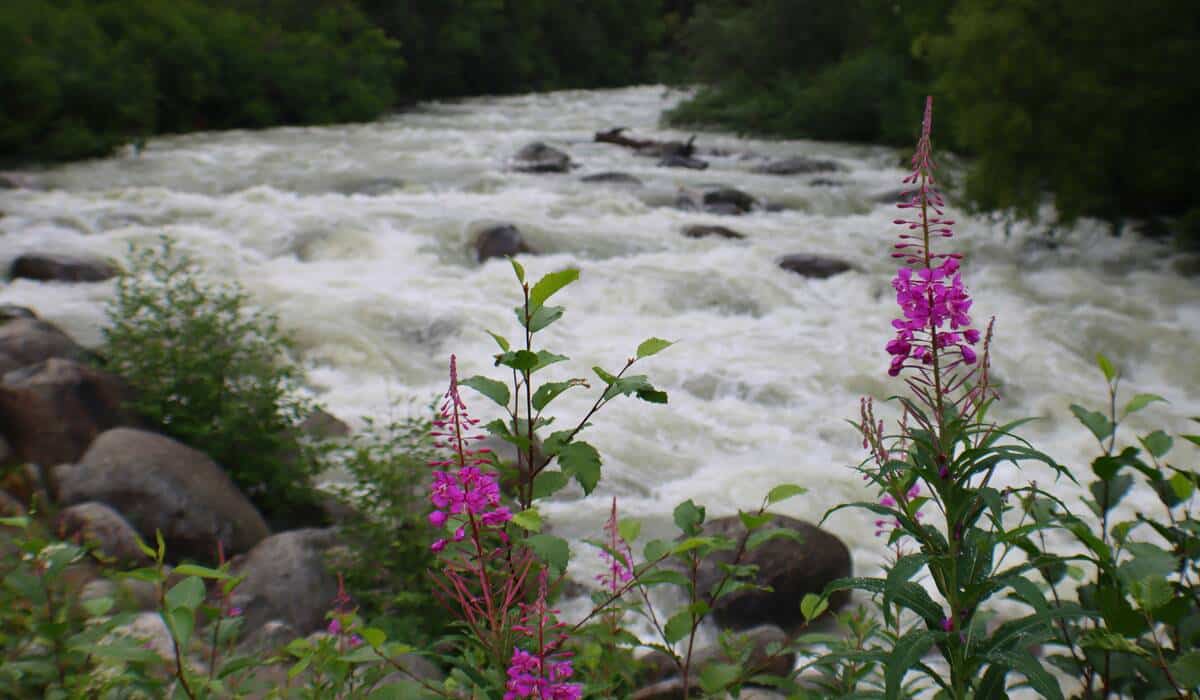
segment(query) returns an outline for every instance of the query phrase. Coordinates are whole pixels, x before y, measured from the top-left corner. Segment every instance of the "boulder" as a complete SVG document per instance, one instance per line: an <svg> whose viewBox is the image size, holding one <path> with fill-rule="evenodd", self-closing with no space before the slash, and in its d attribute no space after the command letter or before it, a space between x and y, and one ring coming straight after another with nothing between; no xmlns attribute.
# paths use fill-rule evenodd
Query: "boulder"
<svg viewBox="0 0 1200 700"><path fill-rule="evenodd" d="M837 171L842 169L840 165L833 161L798 156L769 162L752 168L752 172L763 174L778 175L811 174Z"/></svg>
<svg viewBox="0 0 1200 700"><path fill-rule="evenodd" d="M292 641L302 636L292 625L280 620L270 620L248 633L242 630L237 648L238 653L256 656L270 656Z"/></svg>
<svg viewBox="0 0 1200 700"><path fill-rule="evenodd" d="M333 529L303 529L280 533L262 540L244 556L235 561L232 569L235 574L245 576L245 580L235 589L231 602L243 611L243 633L249 634L273 619L284 622L302 635L326 628L326 614L332 609L338 590L337 578L327 565L326 553L338 543Z"/></svg>
<svg viewBox="0 0 1200 700"><path fill-rule="evenodd" d="M525 242L520 231L516 226L509 224L503 224L490 227L480 232L474 239L473 246L476 252L477 260L482 263L491 258L502 258L515 255L534 252Z"/></svg>
<svg viewBox="0 0 1200 700"><path fill-rule="evenodd" d="M808 593L820 594L829 582L852 574L849 549L840 539L815 525L785 516L775 516L766 527L791 529L799 538L775 537L743 555L740 564L758 566L755 583L771 588L767 591L743 589L723 597L715 603L713 610L714 619L720 626L739 630L771 623L785 629L793 629L805 623L800 611L800 601ZM698 590L707 593L725 577L722 564L732 564L737 551L727 550L712 554L701 563L698 573ZM704 526L704 535L729 537L741 545L746 537L746 531L739 517L733 516L713 520ZM846 603L848 595L841 591L830 598L830 611L836 610Z"/></svg>
<svg viewBox="0 0 1200 700"><path fill-rule="evenodd" d="M513 158L513 169L519 172L534 173L561 173L569 171L573 165L569 156L564 152L540 142L533 142L520 149Z"/></svg>
<svg viewBox="0 0 1200 700"><path fill-rule="evenodd" d="M687 237L692 238L717 237L731 239L744 239L745 235L723 226L715 225L703 225L698 224L686 226L683 230L683 234Z"/></svg>
<svg viewBox="0 0 1200 700"><path fill-rule="evenodd" d="M603 172L585 176L580 178L581 182L639 186L643 184L640 179L630 174L619 172Z"/></svg>
<svg viewBox="0 0 1200 700"><path fill-rule="evenodd" d="M60 464L51 471L60 503L68 505L90 501L106 503L122 514L145 540L152 541L156 531L162 531L171 558L193 557L206 561L214 561L219 541L227 554L245 553L270 534L266 522L220 467L204 454L172 439L150 432L127 428L114 428L101 434L76 464Z"/></svg>
<svg viewBox="0 0 1200 700"><path fill-rule="evenodd" d="M10 276L14 279L22 278L43 281L80 282L95 282L110 279L120 274L118 268L110 262L100 258L41 253L32 253L19 256L11 265Z"/></svg>
<svg viewBox="0 0 1200 700"><path fill-rule="evenodd" d="M805 277L824 279L852 270L854 266L843 260L824 256L807 254L791 254L785 256L778 261L779 266L785 270L796 273Z"/></svg>
<svg viewBox="0 0 1200 700"><path fill-rule="evenodd" d="M19 319L38 319L37 314L31 309L18 305L5 303L0 305L0 324Z"/></svg>
<svg viewBox="0 0 1200 700"><path fill-rule="evenodd" d="M687 210L700 210L710 213L728 215L739 215L751 211L758 203L754 197L736 188L721 186L709 186L698 189L681 189L677 197L676 203L678 207Z"/></svg>
<svg viewBox="0 0 1200 700"><path fill-rule="evenodd" d="M65 358L75 360L85 360L88 353L66 333L51 323L33 318L20 317L0 324L0 354L7 355L22 366L36 363L51 358Z"/></svg>
<svg viewBox="0 0 1200 700"><path fill-rule="evenodd" d="M350 426L335 416L318 407L300 423L299 428L303 435L320 440L327 440L348 437L351 433Z"/></svg>
<svg viewBox="0 0 1200 700"><path fill-rule="evenodd" d="M138 545L136 531L121 515L103 503L85 502L68 507L59 514L57 521L58 536L65 540L73 540L80 544L93 545L101 556L120 564L136 565L146 563L147 558Z"/></svg>
<svg viewBox="0 0 1200 700"><path fill-rule="evenodd" d="M0 430L11 443L13 451L24 460L47 467L79 459L97 435L109 429L121 426L139 427L143 423L129 407L134 395L127 384L114 374L69 359L53 358L8 372L0 385Z"/></svg>
<svg viewBox="0 0 1200 700"><path fill-rule="evenodd" d="M404 668L404 672L397 670L381 679L377 687L386 686L393 683L403 683L417 679L439 684L445 680L445 674L440 667L425 657L415 653L404 653L395 658L395 662Z"/></svg>
<svg viewBox="0 0 1200 700"><path fill-rule="evenodd" d="M709 164L708 162L694 157L677 154L664 155L656 164L661 167L682 168L688 169L703 170L708 168Z"/></svg>

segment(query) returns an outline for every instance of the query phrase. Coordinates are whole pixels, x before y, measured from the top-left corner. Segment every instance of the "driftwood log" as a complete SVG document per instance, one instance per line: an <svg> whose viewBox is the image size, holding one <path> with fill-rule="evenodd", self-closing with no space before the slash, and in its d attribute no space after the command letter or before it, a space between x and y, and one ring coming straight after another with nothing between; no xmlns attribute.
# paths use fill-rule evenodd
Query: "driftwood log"
<svg viewBox="0 0 1200 700"><path fill-rule="evenodd" d="M695 153L695 134L687 142L669 141L661 141L650 139L636 139L625 135L626 127L617 127L607 131L595 132L593 141L613 144L633 149L643 155L657 156L676 155L690 157Z"/></svg>

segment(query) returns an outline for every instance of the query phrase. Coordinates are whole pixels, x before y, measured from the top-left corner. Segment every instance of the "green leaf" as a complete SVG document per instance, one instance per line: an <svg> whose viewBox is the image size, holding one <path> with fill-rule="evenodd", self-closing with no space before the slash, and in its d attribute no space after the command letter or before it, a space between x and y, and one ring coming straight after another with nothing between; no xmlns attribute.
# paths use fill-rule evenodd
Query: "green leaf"
<svg viewBox="0 0 1200 700"><path fill-rule="evenodd" d="M1063 700L1062 691L1057 681L1034 656L1025 651L1005 650L995 650L986 655L987 660L991 663L1010 668L1024 675L1028 683L1040 696L1049 700Z"/></svg>
<svg viewBox="0 0 1200 700"><path fill-rule="evenodd" d="M593 371L606 385L610 385L617 380L616 376L597 366L593 366Z"/></svg>
<svg viewBox="0 0 1200 700"><path fill-rule="evenodd" d="M724 663L712 663L705 666L700 673L700 685L707 695L711 696L720 694L720 691L734 683L740 678L742 670L739 665Z"/></svg>
<svg viewBox="0 0 1200 700"><path fill-rule="evenodd" d="M705 518L705 509L696 505L691 499L689 499L677 505L673 513L673 519L678 528L686 535L692 535L697 533Z"/></svg>
<svg viewBox="0 0 1200 700"><path fill-rule="evenodd" d="M536 508L530 508L515 514L512 518L512 522L525 530L533 532L539 532L543 524L542 518Z"/></svg>
<svg viewBox="0 0 1200 700"><path fill-rule="evenodd" d="M800 609L806 623L810 623L817 618L828 609L829 604L827 598L813 593L804 594L800 605Z"/></svg>
<svg viewBox="0 0 1200 700"><path fill-rule="evenodd" d="M1173 445L1173 439L1160 429L1155 431L1143 437L1139 438L1139 441L1146 450L1156 458L1160 458L1169 452Z"/></svg>
<svg viewBox="0 0 1200 700"><path fill-rule="evenodd" d="M224 580L230 578L229 573L219 570L193 564L181 564L173 569L173 575L194 576L219 580Z"/></svg>
<svg viewBox="0 0 1200 700"><path fill-rule="evenodd" d="M885 668L885 700L898 700L901 696L903 687L902 682L904 675L918 663L924 654L934 644L934 634L927 630L921 630L904 635L898 639L889 656Z"/></svg>
<svg viewBox="0 0 1200 700"><path fill-rule="evenodd" d="M1161 402L1168 403L1165 398L1155 394L1144 393L1135 395L1128 403L1125 408L1125 415L1127 416L1137 412L1144 408L1148 405L1155 402Z"/></svg>
<svg viewBox="0 0 1200 700"><path fill-rule="evenodd" d="M164 619L168 624L171 633L181 649L187 649L194 629L195 619L193 610L181 607L171 609L164 614Z"/></svg>
<svg viewBox="0 0 1200 700"><path fill-rule="evenodd" d="M399 680L375 687L367 697L367 700L423 700L430 697L437 697L424 689L418 682L410 680Z"/></svg>
<svg viewBox="0 0 1200 700"><path fill-rule="evenodd" d="M531 369L531 373L536 372L550 365L570 359L566 356L557 354L545 350L539 350L536 354L537 361Z"/></svg>
<svg viewBox="0 0 1200 700"><path fill-rule="evenodd" d="M1105 355L1098 353L1096 357L1097 363L1102 371L1107 381L1110 383L1116 378L1117 374L1115 368Z"/></svg>
<svg viewBox="0 0 1200 700"><path fill-rule="evenodd" d="M523 267L515 258L510 256L509 260L513 268L517 278L520 283L524 284L525 280L525 271Z"/></svg>
<svg viewBox="0 0 1200 700"><path fill-rule="evenodd" d="M545 563L551 568L560 573L564 572L568 564L570 553L567 541L559 537L547 534L537 534L526 538L525 542L537 555Z"/></svg>
<svg viewBox="0 0 1200 700"><path fill-rule="evenodd" d="M189 576L172 587L165 595L166 608L171 609L181 608L193 613L205 598L205 587L203 582L199 577Z"/></svg>
<svg viewBox="0 0 1200 700"><path fill-rule="evenodd" d="M1112 651L1143 656L1149 656L1149 651L1141 647L1133 640L1103 629L1090 629L1079 637L1079 645L1085 649L1095 649L1105 651Z"/></svg>
<svg viewBox="0 0 1200 700"><path fill-rule="evenodd" d="M1106 439L1112 434L1115 427L1113 423L1103 414L1086 409L1076 404L1072 404L1070 408L1079 421L1087 427L1100 442Z"/></svg>
<svg viewBox="0 0 1200 700"><path fill-rule="evenodd" d="M804 487L794 484L781 484L771 489L767 496L768 505L773 505L796 496L805 494L808 490Z"/></svg>
<svg viewBox="0 0 1200 700"><path fill-rule="evenodd" d="M601 459L596 449L586 442L577 441L568 444L559 451L556 458L564 473L574 477L586 494L590 494L595 488L601 477Z"/></svg>
<svg viewBox="0 0 1200 700"><path fill-rule="evenodd" d="M386 641L386 633L382 630L373 627L363 629L360 634L365 642L371 646L377 648L382 646Z"/></svg>
<svg viewBox="0 0 1200 700"><path fill-rule="evenodd" d="M747 551L753 551L769 541L775 539L789 539L796 542L803 542L803 536L800 532L791 528L783 527L778 528L760 529L749 534L745 543L745 547Z"/></svg>
<svg viewBox="0 0 1200 700"><path fill-rule="evenodd" d="M546 498L552 495L566 486L569 481L569 476L560 471L544 470L535 476L532 493L534 499Z"/></svg>
<svg viewBox="0 0 1200 700"><path fill-rule="evenodd" d="M692 614L690 610L685 609L676 613L669 619L664 627L664 633L666 641L669 645L673 645L691 633L692 627Z"/></svg>
<svg viewBox="0 0 1200 700"><path fill-rule="evenodd" d="M674 342L665 340L656 337L652 337L639 344L636 354L637 360L654 355L671 346Z"/></svg>
<svg viewBox="0 0 1200 700"><path fill-rule="evenodd" d="M340 661L353 664L358 664L382 660L377 651L370 645L363 644L338 657Z"/></svg>
<svg viewBox="0 0 1200 700"><path fill-rule="evenodd" d="M1172 676L1178 684L1184 688L1194 689L1200 685L1200 651L1188 651L1175 659L1169 666Z"/></svg>
<svg viewBox="0 0 1200 700"><path fill-rule="evenodd" d="M473 389L503 407L507 408L510 398L510 392L508 387L505 383L480 375L476 375L460 381L459 384Z"/></svg>
<svg viewBox="0 0 1200 700"><path fill-rule="evenodd" d="M561 271L550 273L542 277L531 289L529 297L529 305L531 309L536 309L544 304L547 299L562 288L578 279L580 274L578 269L571 268Z"/></svg>
<svg viewBox="0 0 1200 700"><path fill-rule="evenodd" d="M550 325L562 317L566 308L559 306L542 306L533 311L529 320L528 329L531 333L535 333ZM524 326L523 308L517 307L513 310L517 313L518 321Z"/></svg>
<svg viewBox="0 0 1200 700"><path fill-rule="evenodd" d="M1170 488L1179 501L1183 501L1191 497L1195 490L1196 486L1192 479L1181 473L1175 473L1168 481Z"/></svg>
<svg viewBox="0 0 1200 700"><path fill-rule="evenodd" d="M520 372L531 371L538 363L538 358L537 354L527 350L508 351L496 357L496 365L503 365L514 369Z"/></svg>
<svg viewBox="0 0 1200 700"><path fill-rule="evenodd" d="M643 388L636 391L637 398L650 403L663 404L667 404L669 400L668 394L664 391L652 388Z"/></svg>
<svg viewBox="0 0 1200 700"><path fill-rule="evenodd" d="M575 386L586 386L586 382L581 379L571 379L571 380L559 382L548 382L539 386L532 396L532 405L535 411L540 411L555 398L565 391Z"/></svg>
<svg viewBox="0 0 1200 700"><path fill-rule="evenodd" d="M104 615L112 609L115 603L113 599L109 597L101 597L83 601L80 606L88 613L89 617L99 617Z"/></svg>
<svg viewBox="0 0 1200 700"><path fill-rule="evenodd" d="M1101 515L1115 507L1128 492L1133 485L1135 479L1129 474L1118 474L1105 481L1096 481L1089 484L1089 489L1101 511L1096 515Z"/></svg>
<svg viewBox="0 0 1200 700"><path fill-rule="evenodd" d="M96 657L118 661L141 663L161 663L161 659L157 653L144 647L139 643L131 639L115 639L107 643L91 645L87 648L87 652Z"/></svg>
<svg viewBox="0 0 1200 700"><path fill-rule="evenodd" d="M618 531L621 538L628 544L635 542L640 534L642 525L641 521L633 518L624 518L619 520L618 527Z"/></svg>
<svg viewBox="0 0 1200 700"><path fill-rule="evenodd" d="M1166 578L1160 575L1151 575L1140 580L1132 582L1130 586L1130 591L1134 599L1144 611L1151 612L1165 605L1171 601L1173 594L1173 590Z"/></svg>
<svg viewBox="0 0 1200 700"><path fill-rule="evenodd" d="M637 578L640 585L649 586L664 584L671 584L686 588L690 586L691 582L689 578L681 572L664 568L641 575Z"/></svg>
<svg viewBox="0 0 1200 700"><path fill-rule="evenodd" d="M312 656L306 656L302 658L288 670L287 676L289 680L293 680L307 669L313 658Z"/></svg>
<svg viewBox="0 0 1200 700"><path fill-rule="evenodd" d="M490 331L486 331L495 341L502 351L507 352L510 348L510 342L505 338L489 330Z"/></svg>
<svg viewBox="0 0 1200 700"><path fill-rule="evenodd" d="M643 549L643 557L646 562L656 562L669 554L672 550L671 544L663 540L656 539L648 542Z"/></svg>
<svg viewBox="0 0 1200 700"><path fill-rule="evenodd" d="M772 521L775 516L770 513L750 513L739 511L738 515L745 529L750 532L760 529Z"/></svg>

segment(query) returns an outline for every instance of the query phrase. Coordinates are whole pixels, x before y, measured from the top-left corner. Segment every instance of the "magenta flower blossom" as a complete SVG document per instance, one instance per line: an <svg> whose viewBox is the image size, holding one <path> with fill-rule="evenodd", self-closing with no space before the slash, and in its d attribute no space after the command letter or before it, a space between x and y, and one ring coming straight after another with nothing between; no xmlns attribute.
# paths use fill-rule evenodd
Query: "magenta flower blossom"
<svg viewBox="0 0 1200 700"><path fill-rule="evenodd" d="M887 373L896 377L905 366L929 366L938 362L943 350L956 352L963 363L974 364L978 359L973 347L982 335L972 327L969 313L972 303L959 272L960 253L932 253L931 242L934 237L951 238L954 221L944 218L944 200L936 187L933 175L936 165L932 158L931 132L932 126L932 97L926 103L921 136L912 160L912 172L903 182L916 186L898 206L902 209L914 209L913 218L895 220L896 224L905 227L892 257L902 258L908 266L899 268L892 282L903 317L891 322L897 334L885 347L892 359Z"/></svg>
<svg viewBox="0 0 1200 700"><path fill-rule="evenodd" d="M606 564L606 572L597 576L596 580L600 582L610 594L615 594L621 590L622 585L632 580L633 576L633 555L629 545L620 534L617 513L617 504L615 496L612 502L611 513L603 528L608 540L608 550L601 550L600 557Z"/></svg>
<svg viewBox="0 0 1200 700"><path fill-rule="evenodd" d="M531 604L520 604L522 612L521 624L512 626L513 631L526 636L537 648L533 651L528 651L515 646L507 673L508 678L504 700L515 700L519 698L537 698L545 700L579 700L582 696L583 686L579 684L564 682L574 674L570 653L560 650L567 636L558 631L565 627L564 623L556 622L554 616L559 611L549 609L546 602L547 588L547 575L544 569L539 574L539 597Z"/></svg>
<svg viewBox="0 0 1200 700"><path fill-rule="evenodd" d="M438 528L444 527L452 518L457 525L451 540L455 542L462 541L466 536L467 522L474 528L500 528L513 517L509 509L500 505L501 499L498 474L480 469L489 463L486 448L472 448L471 444L485 436L472 434L479 421L470 417L465 403L459 393L456 359L452 354L450 361L450 383L432 433L436 446L451 449L451 459L431 461L429 465L439 468L434 471L429 499L435 509L428 516L430 524ZM432 551L441 552L447 544L446 539L438 539L431 546Z"/></svg>
<svg viewBox="0 0 1200 700"><path fill-rule="evenodd" d="M889 508L906 507L906 503L920 496L920 484L914 483L905 494L905 503L900 502L897 498L890 493L885 492L879 501L880 505ZM875 527L875 536L879 538L894 528L898 528L902 525L898 519L876 519L873 523ZM919 521L923 516L923 512L917 511L913 517Z"/></svg>

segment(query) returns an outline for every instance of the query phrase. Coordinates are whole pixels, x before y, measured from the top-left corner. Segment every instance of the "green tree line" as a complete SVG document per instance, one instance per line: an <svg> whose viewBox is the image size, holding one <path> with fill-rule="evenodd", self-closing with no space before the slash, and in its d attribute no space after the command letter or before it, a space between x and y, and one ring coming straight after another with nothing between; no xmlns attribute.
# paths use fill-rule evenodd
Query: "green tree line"
<svg viewBox="0 0 1200 700"><path fill-rule="evenodd" d="M0 162L89 158L156 133L366 120L423 99L569 88L593 88L662 81L703 86L666 118L681 126L709 125L771 136L910 144L926 93L938 99L940 145L971 157L965 192L977 207L1034 214L1049 194L1064 220L1087 214L1117 222L1126 216L1160 218L1200 241L1200 160L1193 155L1200 144L1200 71L1200 6L1193 0L1150 0L1135 4L1113 0L706 0L6 0L0 14Z"/></svg>

